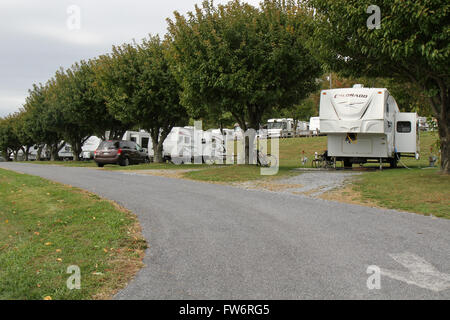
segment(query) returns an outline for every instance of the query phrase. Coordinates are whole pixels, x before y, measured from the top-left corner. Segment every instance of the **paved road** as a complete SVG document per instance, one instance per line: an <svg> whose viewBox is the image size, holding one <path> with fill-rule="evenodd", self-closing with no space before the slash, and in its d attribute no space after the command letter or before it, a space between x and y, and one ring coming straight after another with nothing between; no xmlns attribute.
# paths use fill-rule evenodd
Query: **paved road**
<svg viewBox="0 0 450 320"><path fill-rule="evenodd" d="M450 221L411 214L344 204L286 194L244 190L237 188L159 177L81 168L71 168L54 166L1 163L0 167L36 175L56 181L83 188L115 201L135 212L139 218L150 247L144 261L146 265L126 289L117 294L118 299L450 299ZM381 268L381 289L369 290L367 268L373 264Z"/></svg>

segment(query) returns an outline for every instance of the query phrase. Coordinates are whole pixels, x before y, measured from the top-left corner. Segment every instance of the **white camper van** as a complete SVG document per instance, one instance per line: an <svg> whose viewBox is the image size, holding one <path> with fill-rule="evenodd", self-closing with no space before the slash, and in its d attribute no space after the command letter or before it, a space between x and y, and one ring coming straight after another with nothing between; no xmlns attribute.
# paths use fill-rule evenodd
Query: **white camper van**
<svg viewBox="0 0 450 320"><path fill-rule="evenodd" d="M213 162L224 157L225 156L224 139L220 131L214 130L210 131L196 130L192 127L174 127L163 143L163 157L175 163L184 163L194 161L197 163L206 162Z"/></svg>
<svg viewBox="0 0 450 320"><path fill-rule="evenodd" d="M72 148L70 144L69 143L65 143L65 144L58 153L58 157L63 160L66 161L72 161L74 158Z"/></svg>
<svg viewBox="0 0 450 320"><path fill-rule="evenodd" d="M321 117L311 117L310 120L309 124L309 128L310 134L314 135L318 135L321 133L320 118Z"/></svg>
<svg viewBox="0 0 450 320"><path fill-rule="evenodd" d="M86 160L90 160L94 158L94 153L98 148L102 140L99 138L95 136L90 136L85 142L82 147L81 159Z"/></svg>
<svg viewBox="0 0 450 320"><path fill-rule="evenodd" d="M295 136L294 120L289 118L289 119L284 118L282 119L269 119L267 125L269 138L286 138Z"/></svg>
<svg viewBox="0 0 450 320"><path fill-rule="evenodd" d="M345 167L351 167L354 162L360 164L371 162L388 163L393 167L397 167L397 162L400 157L419 157L418 116L414 113L401 113L394 98L390 95L388 90L384 88L365 88L357 84L354 88L326 90L322 92L320 106L320 132L328 135L328 156L335 161L343 161Z"/></svg>
<svg viewBox="0 0 450 320"><path fill-rule="evenodd" d="M303 121L299 121L297 122L296 135L299 136L309 136L310 134L310 126L309 122Z"/></svg>

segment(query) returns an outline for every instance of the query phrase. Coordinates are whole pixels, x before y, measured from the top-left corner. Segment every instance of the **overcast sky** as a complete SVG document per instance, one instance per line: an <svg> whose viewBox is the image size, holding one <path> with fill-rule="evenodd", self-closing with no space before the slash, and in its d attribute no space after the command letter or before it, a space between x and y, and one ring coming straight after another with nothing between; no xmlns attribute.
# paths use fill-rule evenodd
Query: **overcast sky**
<svg viewBox="0 0 450 320"><path fill-rule="evenodd" d="M112 46L144 38L150 33L163 35L166 31L166 17L172 17L175 10L184 13L193 9L196 3L201 3L201 0L59 0L0 0L0 117L15 111L24 104L27 94L33 83L45 83L59 67L67 67L79 60L92 58L110 51ZM78 29L77 8L79 8L81 20ZM257 5L260 0L247 0L246 2ZM226 0L216 0L215 3L226 3Z"/></svg>

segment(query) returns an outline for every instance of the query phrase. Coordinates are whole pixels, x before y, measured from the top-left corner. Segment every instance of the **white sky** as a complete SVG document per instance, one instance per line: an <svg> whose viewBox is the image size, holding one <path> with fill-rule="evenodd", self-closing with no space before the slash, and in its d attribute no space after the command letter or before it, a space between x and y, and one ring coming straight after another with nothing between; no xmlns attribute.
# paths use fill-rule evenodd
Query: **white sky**
<svg viewBox="0 0 450 320"><path fill-rule="evenodd" d="M196 3L201 3L201 0L60 0L1 0L0 7L0 117L15 111L24 104L27 94L33 83L45 83L59 67L68 67L75 62L84 59L89 59L110 51L112 45L119 45L134 39L139 40L150 34L158 34L162 35L166 33L166 18L172 18L174 10L184 13L193 10ZM71 5L79 6L81 19L80 30L70 30L67 25L71 14L67 12ZM244 0L256 6L261 0ZM215 3L226 3L228 0L216 0Z"/></svg>

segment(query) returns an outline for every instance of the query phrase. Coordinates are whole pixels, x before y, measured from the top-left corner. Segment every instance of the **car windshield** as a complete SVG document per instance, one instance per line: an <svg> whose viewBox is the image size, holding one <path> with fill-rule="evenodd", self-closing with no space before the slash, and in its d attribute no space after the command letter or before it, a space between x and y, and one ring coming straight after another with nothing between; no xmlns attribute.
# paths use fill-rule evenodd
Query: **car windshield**
<svg viewBox="0 0 450 320"><path fill-rule="evenodd" d="M119 148L119 142L109 141L105 141L101 143L98 149L101 150L114 150Z"/></svg>
<svg viewBox="0 0 450 320"><path fill-rule="evenodd" d="M281 129L283 124L284 123L279 122L275 122L273 123L269 123L268 125L268 129Z"/></svg>

